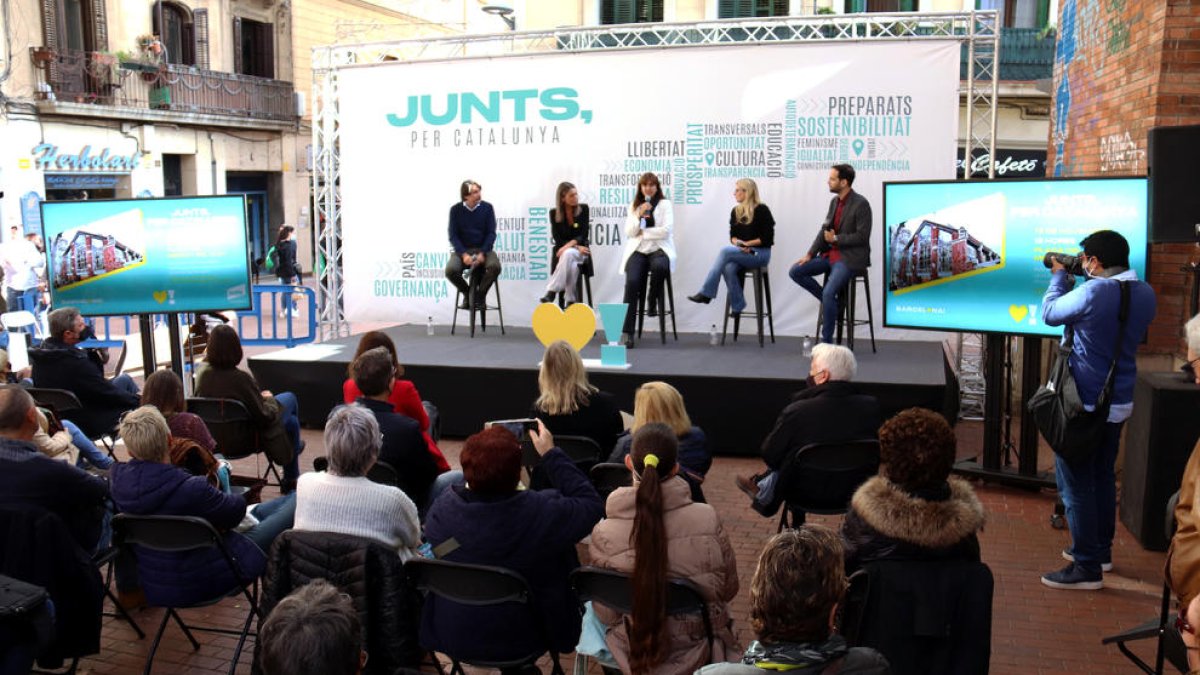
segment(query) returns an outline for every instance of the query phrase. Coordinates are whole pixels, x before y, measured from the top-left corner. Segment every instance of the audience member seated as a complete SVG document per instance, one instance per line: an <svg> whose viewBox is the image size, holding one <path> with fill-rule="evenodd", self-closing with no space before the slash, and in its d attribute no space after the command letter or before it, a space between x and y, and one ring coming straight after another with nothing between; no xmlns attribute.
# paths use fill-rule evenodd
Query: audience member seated
<svg viewBox="0 0 1200 675"><path fill-rule="evenodd" d="M121 414L139 406L138 387L127 374L121 374L111 380L105 379L103 363L93 357L94 353L77 347L78 343L94 337L94 333L75 307L63 307L50 312L48 319L50 337L43 341L41 347L29 350L34 385L39 388L63 389L73 392L82 405L82 410L74 414L73 421L88 434L96 437L116 427Z"/></svg>
<svg viewBox="0 0 1200 675"><path fill-rule="evenodd" d="M345 404L352 404L363 395L354 380L353 363L365 352L378 347L385 347L390 354L395 371L395 380L387 399L394 411L417 421L431 454L436 460L439 472L450 471L450 466L431 435L431 421L422 399L414 384L410 380L401 379L406 371L398 360L397 351L393 341L387 334L381 331L369 331L361 337L348 373L348 377L343 384L343 396Z"/></svg>
<svg viewBox="0 0 1200 675"><path fill-rule="evenodd" d="M363 649L363 627L349 597L325 580L317 579L298 589L279 603L265 620L258 638L260 663L264 675L357 675L363 672L369 656Z"/></svg>
<svg viewBox="0 0 1200 675"><path fill-rule="evenodd" d="M698 426L693 426L680 393L672 386L664 382L654 381L642 384L635 395L634 418L632 428L620 436L608 462L623 462L630 451L633 434L647 424L654 423L665 424L676 433L678 442L678 458L679 474L691 485L693 501L701 502L705 501L700 487L712 463L712 457L705 433Z"/></svg>
<svg viewBox="0 0 1200 675"><path fill-rule="evenodd" d="M216 442L202 419L197 415L188 412L183 384L178 375L172 370L165 368L154 372L145 380L140 404L155 406L166 420L172 437L189 439L210 453L216 452Z"/></svg>
<svg viewBox="0 0 1200 675"><path fill-rule="evenodd" d="M546 346L538 378L539 395L531 407L531 416L541 419L552 434L587 437L596 442L602 452L612 447L624 427L620 412L612 396L589 384L587 374L580 356L568 342L560 340Z"/></svg>
<svg viewBox="0 0 1200 675"><path fill-rule="evenodd" d="M1178 501L1174 513L1176 528L1167 553L1166 578L1168 584L1176 596L1181 608L1187 608L1192 599L1200 595L1200 442L1197 442L1183 472ZM1200 314L1187 322L1185 328L1187 343L1187 362L1183 368L1188 380L1200 386L1200 372L1195 367L1200 361Z"/></svg>
<svg viewBox="0 0 1200 675"><path fill-rule="evenodd" d="M394 360L384 347L378 347L367 351L357 358L352 365L356 386L363 394L355 402L372 413L382 433L382 445L377 457L395 469L402 490L424 514L432 496L436 496L449 483L443 482L436 491L432 489L440 473L436 461L430 453L417 421L403 414L395 412L388 400L395 377ZM453 480L455 476L448 476L447 480Z"/></svg>
<svg viewBox="0 0 1200 675"><path fill-rule="evenodd" d="M262 576L266 561L265 552L278 534L292 526L295 508L295 495L288 495L255 506L248 521L253 525L240 534L232 530L246 521L247 509L243 496L225 494L210 485L206 478L192 475L183 469L169 463L169 429L164 417L152 406L144 406L125 415L120 428L120 434L132 458L113 467L111 474L113 500L120 512L136 515L191 516L204 518L224 534L225 543L246 578ZM136 550L138 575L147 599L152 604L164 606L190 605L226 592L237 583L221 552L214 548L196 552L169 552Z"/></svg>
<svg viewBox="0 0 1200 675"><path fill-rule="evenodd" d="M752 499L752 508L767 517L775 514L783 500L778 484L779 472L797 451L811 444L840 442L875 438L882 419L878 403L873 396L859 393L856 386L851 383L856 373L857 363L852 351L840 345L820 344L814 347L805 388L793 396L792 401L780 414L772 430L763 443L761 451L768 471L754 476L735 476L738 487Z"/></svg>
<svg viewBox="0 0 1200 675"><path fill-rule="evenodd" d="M922 408L909 408L890 419L880 428L881 460L880 474L864 483L854 495L842 529L848 574L870 562L880 560L949 560L980 561L980 550L977 535L986 521L983 507L966 480L950 476L956 453L956 435L941 414Z"/></svg>
<svg viewBox="0 0 1200 675"><path fill-rule="evenodd" d="M704 664L737 658L738 651L728 604L737 594L739 584L734 553L713 506L693 503L687 483L677 476L677 440L675 431L662 423L645 425L633 435L632 450L625 463L633 470L635 486L619 488L609 496L606 507L607 517L594 528L589 547L591 564L632 574L633 612L628 618L595 602L596 617L606 626L606 644L624 673L690 673ZM667 578L684 578L699 586L708 604L715 641L710 655L700 616L668 617L665 612Z"/></svg>
<svg viewBox="0 0 1200 675"><path fill-rule="evenodd" d="M769 539L761 554L751 582L750 601L750 622L757 639L749 645L739 664L714 664L700 669L696 675L751 675L768 671L795 671L809 673L838 673L842 675L888 675L891 671L886 659L873 649L860 647L849 648L843 636L835 634L834 621L847 589L841 540L835 532L821 525L805 525L795 530L786 530Z"/></svg>
<svg viewBox="0 0 1200 675"><path fill-rule="evenodd" d="M1179 615L1181 621L1177 622L1182 640L1187 650L1188 671L1187 675L1200 675L1200 637L1197 636L1198 626L1200 626L1200 596L1196 596L1188 603L1182 606Z"/></svg>
<svg viewBox="0 0 1200 675"><path fill-rule="evenodd" d="M372 482L365 475L379 458L381 438L386 440L374 415L368 410L358 406L340 406L331 412L324 431L325 446L328 452L329 468L327 472L310 472L301 476L298 482L294 529L301 530L342 533L373 539L397 551L402 559L414 558L421 543L421 533L416 506L399 488Z"/></svg>
<svg viewBox="0 0 1200 675"><path fill-rule="evenodd" d="M32 441L38 428L38 412L29 393L19 386L0 387L0 505L29 505L42 507L58 515L66 525L75 540L83 550L91 553L108 544L106 527L109 517L105 504L110 489L104 481L67 463L52 459L41 453Z"/></svg>
<svg viewBox="0 0 1200 675"><path fill-rule="evenodd" d="M300 434L297 399L290 391L276 395L262 389L251 374L238 368L243 356L242 346L236 332L231 326L222 324L214 327L210 333L206 356L207 367L201 369L197 375L195 395L199 397L236 399L244 405L260 431L262 449L271 460L283 466L283 479L281 487L284 493L291 492L299 475L298 457L303 449Z"/></svg>
<svg viewBox="0 0 1200 675"><path fill-rule="evenodd" d="M506 428L495 426L467 438L460 455L466 482L446 490L432 505L426 521L426 537L440 558L454 562L500 566L519 572L528 582L548 634L545 639L526 621L527 614L520 606L468 607L454 604L432 595L426 598L421 629L421 644L428 648L461 654L482 653L498 658L518 658L542 647L565 653L572 652L581 632L579 601L569 588L568 574L579 565L575 547L604 515L604 504L586 476L555 443L543 423L531 436L553 490L519 490L522 452L519 442ZM480 625L489 628L486 641L478 634Z"/></svg>

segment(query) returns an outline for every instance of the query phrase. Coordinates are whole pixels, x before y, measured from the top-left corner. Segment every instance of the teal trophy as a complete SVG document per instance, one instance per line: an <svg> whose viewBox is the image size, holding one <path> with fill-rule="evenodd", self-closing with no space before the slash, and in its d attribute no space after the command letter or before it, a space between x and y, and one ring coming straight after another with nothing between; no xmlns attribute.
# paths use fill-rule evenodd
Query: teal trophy
<svg viewBox="0 0 1200 675"><path fill-rule="evenodd" d="M597 306L607 343L601 345L601 365L608 367L623 367L627 364L626 347L617 344L628 307L626 303L602 303Z"/></svg>

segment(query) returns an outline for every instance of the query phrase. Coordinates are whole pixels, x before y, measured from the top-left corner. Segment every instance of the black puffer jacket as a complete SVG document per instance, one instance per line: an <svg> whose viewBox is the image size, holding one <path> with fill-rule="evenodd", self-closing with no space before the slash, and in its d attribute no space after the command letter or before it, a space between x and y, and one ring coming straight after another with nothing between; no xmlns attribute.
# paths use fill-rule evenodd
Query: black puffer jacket
<svg viewBox="0 0 1200 675"><path fill-rule="evenodd" d="M409 588L400 558L395 552L369 539L343 534L289 530L280 535L273 546L263 584L262 608L264 617L284 598L294 590L315 579L325 579L351 597L364 629L364 648L370 656L365 672L369 675L393 673L404 667L417 668L422 653L418 641L420 598ZM258 649L256 645L254 673L260 673Z"/></svg>

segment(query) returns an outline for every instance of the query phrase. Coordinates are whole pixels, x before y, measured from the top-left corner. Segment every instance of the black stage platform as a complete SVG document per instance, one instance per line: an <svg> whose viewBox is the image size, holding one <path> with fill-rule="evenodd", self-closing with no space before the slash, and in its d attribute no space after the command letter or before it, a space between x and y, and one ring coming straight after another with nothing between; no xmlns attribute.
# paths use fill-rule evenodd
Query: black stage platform
<svg viewBox="0 0 1200 675"><path fill-rule="evenodd" d="M679 340L660 344L658 334L647 333L628 354L632 367L625 371L596 369L588 372L591 383L615 396L622 409L632 412L635 389L644 381L665 380L681 391L693 422L708 432L715 451L727 454L755 454L790 396L802 387L809 368L798 338L780 338L760 349L753 333L723 346L710 346L707 334L679 334ZM413 325L385 329L396 344L401 362L423 397L440 408L443 435L461 438L480 430L485 420L527 416L537 393L537 367L543 350L529 328L509 328L503 337L495 326L471 339L464 328L451 337L448 326L436 326L436 336L427 336L425 326ZM939 342L878 342L878 353L872 354L867 336L857 339L858 381L863 390L879 398L885 415L916 405L947 412L954 419L958 391ZM249 366L261 385L272 391L293 391L299 399L303 425L320 428L332 407L342 402L341 388L359 337L353 337L250 357ZM599 359L598 337L581 352L584 359Z"/></svg>

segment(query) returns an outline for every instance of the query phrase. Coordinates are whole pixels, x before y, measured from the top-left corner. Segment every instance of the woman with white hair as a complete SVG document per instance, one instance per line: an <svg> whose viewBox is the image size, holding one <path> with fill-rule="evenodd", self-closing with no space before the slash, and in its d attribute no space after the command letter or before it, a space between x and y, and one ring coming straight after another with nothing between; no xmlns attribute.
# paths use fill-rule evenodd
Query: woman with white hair
<svg viewBox="0 0 1200 675"><path fill-rule="evenodd" d="M379 424L371 411L358 405L336 407L328 417L324 434L329 463L329 471L304 473L298 481L295 530L331 532L370 538L398 551L401 558L406 560L415 557L421 542L421 533L416 505L397 487L373 482L365 476L378 459L382 441Z"/></svg>

